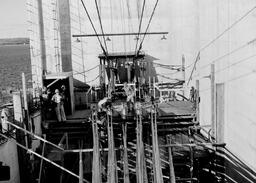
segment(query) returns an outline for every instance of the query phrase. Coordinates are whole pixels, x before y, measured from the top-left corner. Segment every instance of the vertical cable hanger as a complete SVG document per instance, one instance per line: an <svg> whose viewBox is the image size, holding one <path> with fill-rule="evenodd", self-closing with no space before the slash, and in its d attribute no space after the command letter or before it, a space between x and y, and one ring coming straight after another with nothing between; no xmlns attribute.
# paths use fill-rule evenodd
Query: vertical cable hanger
<svg viewBox="0 0 256 183"><path fill-rule="evenodd" d="M121 22L122 32L125 32L125 22L124 11L124 7L123 0L120 0L120 4L121 16L120 15L121 19ZM124 49L125 54L127 50L126 47L126 37L127 36L123 35L123 39Z"/></svg>
<svg viewBox="0 0 256 183"><path fill-rule="evenodd" d="M126 0L127 11L128 17L128 28L129 32L133 32L132 20L130 8L129 0ZM129 35L129 50L131 50L131 35Z"/></svg>
<svg viewBox="0 0 256 183"><path fill-rule="evenodd" d="M138 44L141 30L142 21L145 7L145 0L143 0L142 12L141 13L139 25L138 33L136 38L135 53L135 57L136 57L138 52L137 51ZM139 49L140 51L140 46Z"/></svg>
<svg viewBox="0 0 256 183"><path fill-rule="evenodd" d="M136 54L137 55L140 51L142 49L142 45L144 41L146 35L148 31L150 25L155 12L156 8L158 4L159 0L156 0L156 3L155 4L152 12L148 23L145 31L143 35L143 37L140 43L140 45Z"/></svg>
<svg viewBox="0 0 256 183"><path fill-rule="evenodd" d="M112 4L112 0L110 0L110 4L109 2L110 6L110 11L111 23L110 21L111 25L111 32L113 32L113 15ZM111 44L112 46L112 52L114 52L114 47L113 40Z"/></svg>
<svg viewBox="0 0 256 183"><path fill-rule="evenodd" d="M100 45L104 55L107 57L107 53L105 49L102 44L102 42L101 42L98 34L92 20L86 7L83 1L84 0L80 0L85 11L87 16L94 31L96 35L98 41Z"/></svg>
<svg viewBox="0 0 256 183"><path fill-rule="evenodd" d="M83 72L84 82L86 82L85 66L84 61L84 52L83 45L83 41L81 38L80 42L81 48L81 52L82 62ZM82 27L81 18L81 14L79 4L79 0L77 0L78 15L79 27L80 34L82 34Z"/></svg>
<svg viewBox="0 0 256 183"><path fill-rule="evenodd" d="M95 4L97 12L100 25L102 34L103 35L103 39L105 47L106 53L108 53L108 49L107 46L104 32L102 22L101 15L99 9L98 3L97 0L95 0Z"/></svg>

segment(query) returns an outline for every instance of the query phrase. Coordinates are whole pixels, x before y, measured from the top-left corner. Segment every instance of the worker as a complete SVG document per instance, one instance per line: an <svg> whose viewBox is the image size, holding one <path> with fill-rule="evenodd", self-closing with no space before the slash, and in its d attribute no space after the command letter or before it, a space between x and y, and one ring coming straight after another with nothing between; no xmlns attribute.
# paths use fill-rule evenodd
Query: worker
<svg viewBox="0 0 256 183"><path fill-rule="evenodd" d="M4 107L1 112L1 130L4 134L5 133L9 131L9 126L7 122L10 116L10 113L8 108L6 107L8 106L4 106Z"/></svg>
<svg viewBox="0 0 256 183"><path fill-rule="evenodd" d="M64 109L63 100L63 98L58 89L57 90L56 88L55 93L52 98L52 102L53 101L55 105L55 109L58 122L64 122L66 121L66 117Z"/></svg>
<svg viewBox="0 0 256 183"><path fill-rule="evenodd" d="M190 90L190 100L191 102L195 102L195 88L192 86Z"/></svg>
<svg viewBox="0 0 256 183"><path fill-rule="evenodd" d="M125 82L124 85L123 90L124 90L127 97L127 100L126 100L128 108L128 113L131 109L129 108L131 108L131 104L133 105L134 103L134 99L135 93L133 89L126 83L128 82Z"/></svg>
<svg viewBox="0 0 256 183"><path fill-rule="evenodd" d="M42 114L43 120L49 119L47 118L50 118L51 111L52 109L50 103L51 105L51 93L50 89L48 89L45 87L44 86L42 90L41 101L42 108L43 116Z"/></svg>
<svg viewBox="0 0 256 183"><path fill-rule="evenodd" d="M136 114L139 116L142 115L142 107L141 102L136 102L135 105Z"/></svg>
<svg viewBox="0 0 256 183"><path fill-rule="evenodd" d="M69 107L68 102L69 104L68 92L65 85L63 85L61 86L61 90L60 94L62 95L63 99L63 104L65 111L66 115L69 111Z"/></svg>
<svg viewBox="0 0 256 183"><path fill-rule="evenodd" d="M161 95L159 98L159 102L161 103L165 103L166 102L165 98Z"/></svg>
<svg viewBox="0 0 256 183"><path fill-rule="evenodd" d="M105 124L106 120L106 115L109 115L109 112L107 111L111 110L111 108L112 102L110 98L106 97L103 98L103 99L98 102L98 108L97 123L103 126L107 124Z"/></svg>
<svg viewBox="0 0 256 183"><path fill-rule="evenodd" d="M110 100L108 97L104 97L103 99L98 102L98 111L100 112L108 110L106 108L106 104L111 101Z"/></svg>

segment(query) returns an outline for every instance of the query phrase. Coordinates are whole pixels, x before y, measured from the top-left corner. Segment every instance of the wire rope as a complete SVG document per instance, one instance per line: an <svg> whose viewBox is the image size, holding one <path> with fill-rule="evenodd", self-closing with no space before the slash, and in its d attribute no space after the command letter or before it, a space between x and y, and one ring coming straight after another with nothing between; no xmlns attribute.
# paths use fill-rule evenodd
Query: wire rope
<svg viewBox="0 0 256 183"><path fill-rule="evenodd" d="M221 33L200 49L198 52L199 55L200 53L200 52L204 50L214 43L220 38L227 32L229 31L245 18L252 12L256 9L256 6L255 6L252 8L244 14L238 19L234 22ZM191 72L190 77L187 84L188 85L192 77L193 73L195 69L195 66L194 66ZM192 64L195 65L196 65L199 60L200 59L196 59L194 63Z"/></svg>
<svg viewBox="0 0 256 183"><path fill-rule="evenodd" d="M142 23L143 17L145 6L145 0L143 0L142 12L140 18L139 26L138 33L136 39L135 52L135 56L137 53L137 49L140 35Z"/></svg>
<svg viewBox="0 0 256 183"><path fill-rule="evenodd" d="M146 30L143 35L143 37L137 52L136 55L139 53L142 48L142 45L144 41L146 34L148 31L150 25L155 12L156 8L158 4L159 0L156 0L156 3L155 4L152 12L148 23L146 29Z"/></svg>
<svg viewBox="0 0 256 183"><path fill-rule="evenodd" d="M106 53L108 53L108 49L107 46L104 32L102 23L101 16L99 11L99 7L97 1L98 0L95 0L95 4L96 8L99 21L101 29L102 35L103 35L103 39L106 51Z"/></svg>
<svg viewBox="0 0 256 183"><path fill-rule="evenodd" d="M107 53L103 46L101 41L100 40L99 36L94 25L87 9L83 1L84 0L81 0L82 5L90 22L91 25L95 33L100 45L104 55L107 56Z"/></svg>

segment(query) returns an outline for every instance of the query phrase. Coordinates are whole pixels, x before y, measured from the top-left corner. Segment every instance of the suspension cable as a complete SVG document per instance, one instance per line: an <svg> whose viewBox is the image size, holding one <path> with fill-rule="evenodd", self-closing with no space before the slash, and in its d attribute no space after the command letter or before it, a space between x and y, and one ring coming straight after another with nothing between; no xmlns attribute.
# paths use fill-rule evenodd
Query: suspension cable
<svg viewBox="0 0 256 183"><path fill-rule="evenodd" d="M124 11L124 5L123 0L119 0L120 4L119 2L120 12L120 18L121 22L122 32L125 32L125 20L124 16L125 18ZM125 54L127 50L126 47L126 37L127 36L123 35L123 39L124 49ZM127 55L126 58L127 60Z"/></svg>
<svg viewBox="0 0 256 183"><path fill-rule="evenodd" d="M136 39L135 54L136 56L138 43L139 42L139 38L141 30L142 21L145 7L145 0L143 1L142 12L140 17L139 28L138 33Z"/></svg>
<svg viewBox="0 0 256 183"><path fill-rule="evenodd" d="M145 31L141 42L137 52L136 55L139 53L142 48L142 45L144 41L146 35L148 31L150 25L155 12L156 8L158 4L159 0L156 0L156 2L154 6L154 8L151 14L147 27L146 26L146 31Z"/></svg>
<svg viewBox="0 0 256 183"><path fill-rule="evenodd" d="M107 56L106 50L104 48L99 38L98 34L94 25L88 11L83 1L84 0L81 0L81 2L86 13L92 27L95 33L100 45L104 55Z"/></svg>
<svg viewBox="0 0 256 183"><path fill-rule="evenodd" d="M104 45L105 45L106 53L108 53L108 51L106 41L104 32L102 23L101 16L100 14L98 5L97 0L95 0L95 3L98 16L101 29L103 37Z"/></svg>
<svg viewBox="0 0 256 183"><path fill-rule="evenodd" d="M133 27L131 21L132 17L131 19L131 14L129 0L126 0L126 4L128 13L128 24L129 32L133 32ZM129 50L131 50L131 39L130 41L131 37L130 35L129 38Z"/></svg>
<svg viewBox="0 0 256 183"><path fill-rule="evenodd" d="M113 32L113 17L112 4L112 0L110 0L110 11L111 25L111 32ZM111 44L112 48L112 52L114 52L114 45L112 40Z"/></svg>

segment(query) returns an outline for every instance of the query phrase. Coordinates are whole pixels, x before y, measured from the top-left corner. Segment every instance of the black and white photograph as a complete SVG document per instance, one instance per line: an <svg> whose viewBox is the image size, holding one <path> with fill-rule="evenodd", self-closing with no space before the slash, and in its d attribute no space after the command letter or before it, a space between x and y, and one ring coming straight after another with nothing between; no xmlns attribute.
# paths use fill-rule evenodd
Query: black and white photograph
<svg viewBox="0 0 256 183"><path fill-rule="evenodd" d="M0 183L256 183L256 0L0 0Z"/></svg>

